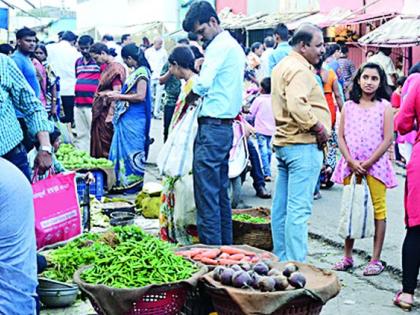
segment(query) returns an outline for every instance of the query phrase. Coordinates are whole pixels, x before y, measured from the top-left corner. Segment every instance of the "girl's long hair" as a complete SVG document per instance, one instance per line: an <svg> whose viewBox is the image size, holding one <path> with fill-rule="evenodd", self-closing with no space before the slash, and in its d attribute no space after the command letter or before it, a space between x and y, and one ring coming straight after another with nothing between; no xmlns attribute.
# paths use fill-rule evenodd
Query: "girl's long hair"
<svg viewBox="0 0 420 315"><path fill-rule="evenodd" d="M150 65L147 60L145 56L144 51L135 44L131 43L123 47L121 51L121 57L126 58L130 57L137 61L138 65L138 67L142 67L143 66L150 70L151 70Z"/></svg>
<svg viewBox="0 0 420 315"><path fill-rule="evenodd" d="M389 101L391 94L392 90L387 83L387 77L382 67L376 63L368 62L360 67L355 76L353 80L353 84L350 93L350 100L356 103L359 103L362 96L362 90L360 86L359 81L363 72L367 69L376 69L379 75L380 79L379 86L375 94L373 99L380 101L384 99Z"/></svg>

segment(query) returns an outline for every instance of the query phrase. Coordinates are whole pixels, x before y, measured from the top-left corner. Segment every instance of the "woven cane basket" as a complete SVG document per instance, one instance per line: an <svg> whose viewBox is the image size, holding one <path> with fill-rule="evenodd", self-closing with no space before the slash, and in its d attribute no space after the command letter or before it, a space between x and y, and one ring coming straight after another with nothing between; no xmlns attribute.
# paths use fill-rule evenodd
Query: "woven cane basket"
<svg viewBox="0 0 420 315"><path fill-rule="evenodd" d="M273 249L272 237L271 228L271 222L265 223L251 223L233 220L233 240L234 244L240 245L245 244L254 247L270 251ZM257 217L265 218L270 220L270 210L266 208L252 208L250 209L242 209L232 210L232 214L248 214L252 216Z"/></svg>

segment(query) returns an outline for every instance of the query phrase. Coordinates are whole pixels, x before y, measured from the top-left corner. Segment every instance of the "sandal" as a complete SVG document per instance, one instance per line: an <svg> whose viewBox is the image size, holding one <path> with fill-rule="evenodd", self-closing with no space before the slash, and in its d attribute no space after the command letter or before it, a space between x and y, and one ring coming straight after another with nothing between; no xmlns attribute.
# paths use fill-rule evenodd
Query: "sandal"
<svg viewBox="0 0 420 315"><path fill-rule="evenodd" d="M401 294L403 293L401 290L397 292L393 300L394 305L398 306L399 307L405 311L411 311L413 304L413 302L409 302L401 300Z"/></svg>
<svg viewBox="0 0 420 315"><path fill-rule="evenodd" d="M384 268L385 268L381 261L377 260L371 260L367 266L365 268L363 274L365 276L374 276L378 275L383 272Z"/></svg>
<svg viewBox="0 0 420 315"><path fill-rule="evenodd" d="M343 257L342 260L333 265L332 269L336 271L348 271L348 270L353 268L353 259L348 257Z"/></svg>

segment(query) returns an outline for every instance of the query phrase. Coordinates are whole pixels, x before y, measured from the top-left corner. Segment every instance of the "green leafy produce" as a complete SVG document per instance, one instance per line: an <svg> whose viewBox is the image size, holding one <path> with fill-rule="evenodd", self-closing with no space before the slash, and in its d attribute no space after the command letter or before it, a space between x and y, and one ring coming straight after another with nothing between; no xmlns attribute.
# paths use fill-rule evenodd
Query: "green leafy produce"
<svg viewBox="0 0 420 315"><path fill-rule="evenodd" d="M190 278L198 269L194 264L173 253L173 245L162 241L155 237L145 233L136 225L122 227L118 226L103 234L87 234L50 253L47 258L51 265L42 275L51 279L70 282L75 271L85 264L93 267L84 271L81 276L84 281L94 284L102 284L118 288L128 288L139 287L147 285L174 282Z"/></svg>
<svg viewBox="0 0 420 315"><path fill-rule="evenodd" d="M271 221L267 218L264 218L252 216L248 214L233 214L232 217L233 220L250 223L261 224L269 223Z"/></svg>
<svg viewBox="0 0 420 315"><path fill-rule="evenodd" d="M87 152L76 149L73 145L69 144L62 144L56 154L57 159L61 162L64 167L69 170L80 169L87 169L100 168L111 168L113 165L112 161L104 158L96 158L90 157Z"/></svg>

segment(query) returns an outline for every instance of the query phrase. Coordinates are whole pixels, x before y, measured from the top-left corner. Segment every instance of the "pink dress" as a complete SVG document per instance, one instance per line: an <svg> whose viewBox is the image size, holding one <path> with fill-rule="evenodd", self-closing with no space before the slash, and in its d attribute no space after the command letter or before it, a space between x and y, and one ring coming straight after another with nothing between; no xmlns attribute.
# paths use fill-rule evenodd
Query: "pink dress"
<svg viewBox="0 0 420 315"><path fill-rule="evenodd" d="M420 133L418 133L413 149L411 158L406 168L407 172L405 195L405 205L406 217L405 219L407 227L420 226ZM417 121L417 130L420 120L420 74L414 74L409 77L411 80L407 93L403 99L401 109L396 118L396 125L400 134L405 134L411 131L415 128Z"/></svg>
<svg viewBox="0 0 420 315"><path fill-rule="evenodd" d="M344 108L345 119L344 126L344 137L350 154L353 159L360 161L365 161L370 158L383 141L384 137L384 114L387 107L391 106L389 102L383 100L381 101L376 101L375 106L368 108L362 108L357 104L352 101L346 101ZM383 156L368 170L368 174L385 184L386 188L391 188L397 186L397 180L387 151ZM342 156L333 174L332 179L334 182L342 184L345 178L349 176L352 172L345 159Z"/></svg>

